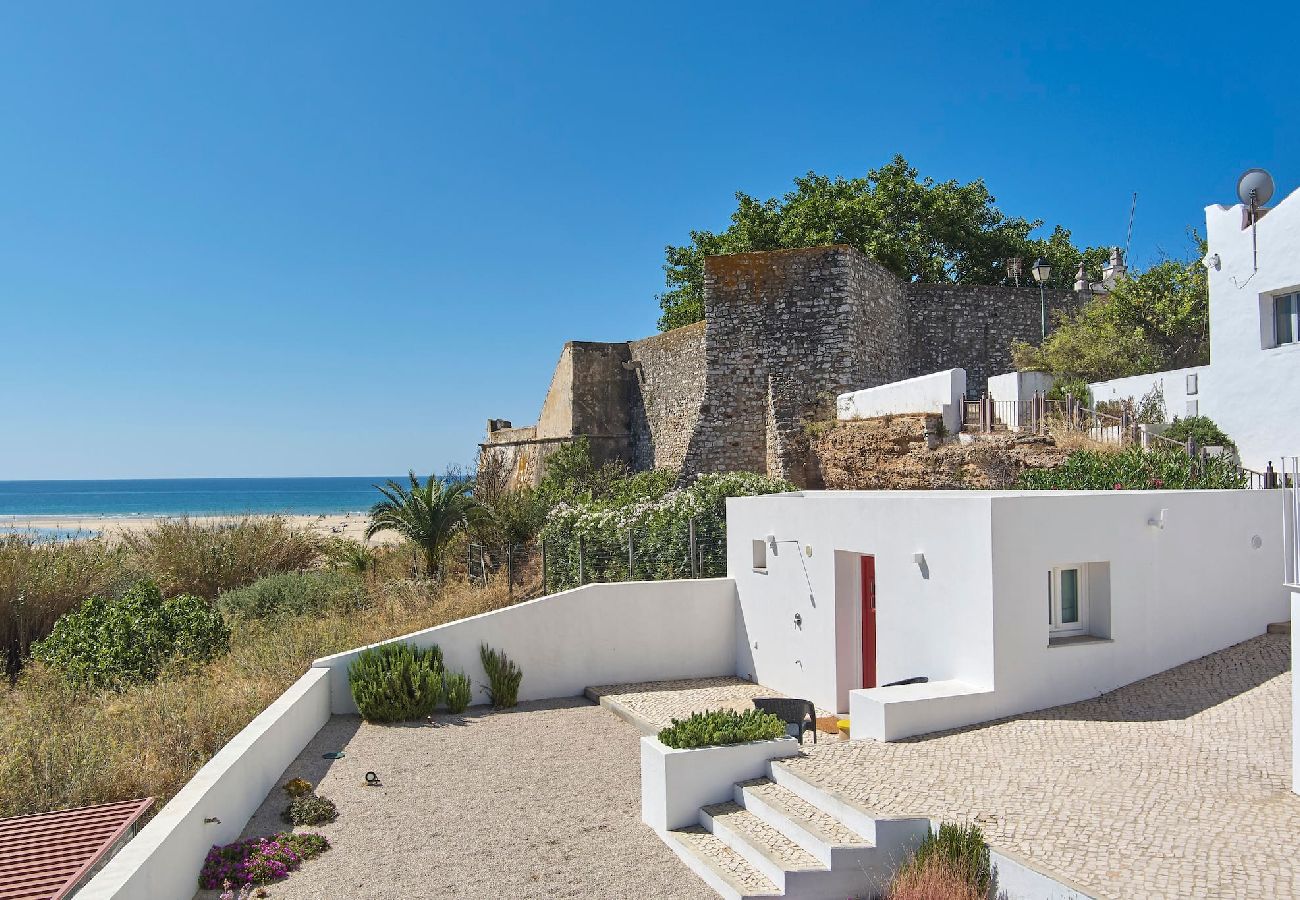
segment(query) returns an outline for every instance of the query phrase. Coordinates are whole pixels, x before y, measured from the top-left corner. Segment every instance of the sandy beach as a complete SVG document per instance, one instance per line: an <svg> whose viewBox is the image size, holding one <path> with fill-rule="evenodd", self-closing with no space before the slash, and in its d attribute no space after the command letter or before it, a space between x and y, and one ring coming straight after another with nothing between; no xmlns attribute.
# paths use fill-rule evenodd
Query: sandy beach
<svg viewBox="0 0 1300 900"><path fill-rule="evenodd" d="M38 530L43 536L55 531L62 538L90 537L100 535L111 539L129 533L147 529L159 520L176 517L154 516L14 516L0 516L0 535ZM356 513L345 514L287 515L278 516L294 527L309 531L323 538L347 538L363 542L369 519L367 515ZM395 532L384 532L374 536L368 543L375 546L400 542L400 538ZM196 516L190 518L193 522L214 523L239 520L243 516Z"/></svg>

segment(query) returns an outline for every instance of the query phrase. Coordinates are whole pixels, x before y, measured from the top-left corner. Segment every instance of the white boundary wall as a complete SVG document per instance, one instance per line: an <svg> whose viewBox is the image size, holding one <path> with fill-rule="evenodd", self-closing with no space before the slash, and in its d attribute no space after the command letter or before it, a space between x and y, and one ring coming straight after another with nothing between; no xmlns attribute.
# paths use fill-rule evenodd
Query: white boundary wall
<svg viewBox="0 0 1300 900"><path fill-rule="evenodd" d="M199 871L210 846L235 841L287 768L330 717L328 671L311 669L228 743L183 788L77 895L78 900L150 900L191 897L196 891Z"/></svg>
<svg viewBox="0 0 1300 900"><path fill-rule="evenodd" d="M481 642L506 653L523 671L519 700L580 696L588 686L735 674L736 593L732 579L710 579L592 584L410 634L384 643L404 641L420 647L438 644L448 669L466 672L475 686L475 702L487 702L479 650ZM329 672L332 711L336 714L356 714L348 683L347 667L365 647L317 660L313 666Z"/></svg>
<svg viewBox="0 0 1300 900"><path fill-rule="evenodd" d="M1185 418L1191 415L1205 415L1200 404L1203 390L1206 386L1209 367L1192 367L1115 379L1089 384L1094 403L1132 398L1137 402L1155 387L1160 387L1165 403L1165 421L1171 421L1174 417ZM1195 381L1189 380L1188 375L1196 375ZM1188 387L1194 387L1195 393L1189 392Z"/></svg>
<svg viewBox="0 0 1300 900"><path fill-rule="evenodd" d="M943 415L945 427L950 434L960 431L964 396L966 388L966 374L964 369L956 368L839 395L837 402L837 416L839 420L863 419L895 414L924 413L938 413Z"/></svg>

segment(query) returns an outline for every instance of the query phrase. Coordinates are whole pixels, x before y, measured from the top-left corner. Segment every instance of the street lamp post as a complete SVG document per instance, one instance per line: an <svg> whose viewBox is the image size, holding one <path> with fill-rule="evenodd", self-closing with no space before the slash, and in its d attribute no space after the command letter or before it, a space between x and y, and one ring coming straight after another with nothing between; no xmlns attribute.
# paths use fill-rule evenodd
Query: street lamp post
<svg viewBox="0 0 1300 900"><path fill-rule="evenodd" d="M1031 270L1034 280L1039 284L1040 290L1041 322L1042 337L1045 341L1047 331L1047 321L1044 284L1051 278L1051 267L1046 260L1040 257L1035 263Z"/></svg>

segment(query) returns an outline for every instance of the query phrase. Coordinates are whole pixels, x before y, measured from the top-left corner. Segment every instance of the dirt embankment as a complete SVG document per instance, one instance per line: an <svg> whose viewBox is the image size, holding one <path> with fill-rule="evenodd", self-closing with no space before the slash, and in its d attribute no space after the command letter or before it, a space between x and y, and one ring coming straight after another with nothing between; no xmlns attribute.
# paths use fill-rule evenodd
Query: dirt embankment
<svg viewBox="0 0 1300 900"><path fill-rule="evenodd" d="M968 442L961 442L955 436L940 436L941 419L938 415L893 415L857 421L823 423L810 437L812 454L820 469L825 488L841 490L890 489L1003 489L1011 487L1026 468L1051 468L1060 464L1071 452L1058 446L1050 436L1003 433L975 436Z"/></svg>

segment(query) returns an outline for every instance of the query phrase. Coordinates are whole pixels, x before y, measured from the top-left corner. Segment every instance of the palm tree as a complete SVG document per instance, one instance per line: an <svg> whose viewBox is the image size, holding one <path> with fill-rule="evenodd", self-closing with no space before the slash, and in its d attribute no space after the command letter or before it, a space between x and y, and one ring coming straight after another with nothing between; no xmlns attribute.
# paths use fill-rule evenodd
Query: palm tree
<svg viewBox="0 0 1300 900"><path fill-rule="evenodd" d="M440 480L431 475L423 485L411 470L409 489L390 479L386 487L375 485L385 499L373 505L370 511L370 523L366 532L367 539L382 531L397 531L424 552L427 575L437 577L440 573L440 554L456 532L474 523L485 513L481 505L470 496L471 484L467 481Z"/></svg>

